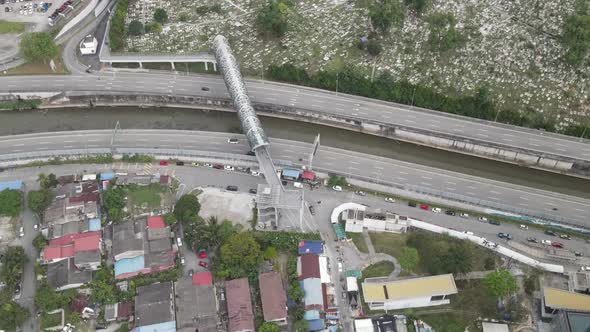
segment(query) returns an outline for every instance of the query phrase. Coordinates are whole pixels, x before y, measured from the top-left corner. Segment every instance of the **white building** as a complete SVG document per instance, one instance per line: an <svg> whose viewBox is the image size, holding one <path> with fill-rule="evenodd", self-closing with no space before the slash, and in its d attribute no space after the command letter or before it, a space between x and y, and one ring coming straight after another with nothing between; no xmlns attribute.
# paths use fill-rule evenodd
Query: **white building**
<svg viewBox="0 0 590 332"><path fill-rule="evenodd" d="M90 35L88 35L81 41L80 46L80 51L82 55L89 55L96 54L98 44L97 40L94 36Z"/></svg>
<svg viewBox="0 0 590 332"><path fill-rule="evenodd" d="M450 303L450 295L458 293L452 274L397 280L391 281L384 278L369 278L364 281L362 285L364 299L371 310L391 310L442 305Z"/></svg>
<svg viewBox="0 0 590 332"><path fill-rule="evenodd" d="M364 229L374 232L387 232L402 233L406 231L408 224L408 218L387 211L375 210L368 210L366 206L354 203L344 203L334 209L332 213L332 223L337 223L341 220L345 221L345 231L352 233L362 233Z"/></svg>

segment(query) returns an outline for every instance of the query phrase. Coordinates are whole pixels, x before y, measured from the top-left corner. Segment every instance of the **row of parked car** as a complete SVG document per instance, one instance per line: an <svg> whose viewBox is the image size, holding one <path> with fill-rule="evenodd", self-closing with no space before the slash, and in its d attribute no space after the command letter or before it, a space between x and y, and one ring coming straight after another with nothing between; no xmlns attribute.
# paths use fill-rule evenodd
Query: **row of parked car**
<svg viewBox="0 0 590 332"><path fill-rule="evenodd" d="M79 0L67 0L59 7L48 17L49 21L49 24L52 25L56 24L60 19L73 10L76 5L81 1Z"/></svg>

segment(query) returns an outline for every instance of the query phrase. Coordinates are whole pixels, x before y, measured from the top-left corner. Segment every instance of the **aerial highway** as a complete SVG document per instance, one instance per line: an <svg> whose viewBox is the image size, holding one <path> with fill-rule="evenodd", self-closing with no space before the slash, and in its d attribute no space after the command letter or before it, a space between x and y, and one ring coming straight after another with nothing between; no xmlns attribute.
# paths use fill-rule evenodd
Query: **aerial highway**
<svg viewBox="0 0 590 332"><path fill-rule="evenodd" d="M590 227L590 200L486 179L370 155L321 146L314 160L314 169L346 175L370 182L378 182L394 186L402 186L409 189L420 187L428 190L449 192L461 196L484 200L528 211L536 216L544 216L557 220L566 219L568 223L584 227ZM224 133L170 130L120 130L115 136L113 148L158 149L164 153L165 149L203 151L229 153L243 156L250 150L244 136ZM57 132L6 136L0 137L0 155L5 156L30 152L57 151L81 149L111 149L112 130L94 130L92 131ZM271 139L271 154L275 159L289 162L296 166L306 163L312 144L281 139ZM229 137L239 137L239 144L228 144Z"/></svg>
<svg viewBox="0 0 590 332"><path fill-rule="evenodd" d="M590 144L570 137L510 126L498 125L493 123L428 111L415 110L408 106L369 100L364 98L295 86L255 80L246 81L249 94L253 102L279 105L309 110L318 112L359 118L462 137L468 140L489 142L511 147L583 160L590 161ZM113 93L123 94L130 93L182 96L200 96L230 99L222 79L216 76L173 74L169 73L97 72L92 74L81 73L68 76L13 76L1 78L0 93L39 92L56 92L67 91L108 94Z"/></svg>

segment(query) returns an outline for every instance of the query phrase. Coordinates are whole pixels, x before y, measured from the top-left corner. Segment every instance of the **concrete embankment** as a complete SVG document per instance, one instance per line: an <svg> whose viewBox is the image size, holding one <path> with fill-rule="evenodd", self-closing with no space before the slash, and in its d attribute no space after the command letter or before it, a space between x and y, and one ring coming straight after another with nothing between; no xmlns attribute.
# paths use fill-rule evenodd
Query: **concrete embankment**
<svg viewBox="0 0 590 332"><path fill-rule="evenodd" d="M359 117L339 115L326 112L308 110L255 102L254 106L261 115L288 119L330 126L388 138L474 156L540 169L577 177L590 178L590 162L556 155L552 155L496 143L437 133L431 131L413 128L376 121L363 119ZM42 107L48 108L57 107L129 106L145 107L150 106L208 109L233 112L229 100L200 97L175 96L155 95L132 95L111 93L107 94L96 94L92 92L86 93L62 93L46 99Z"/></svg>

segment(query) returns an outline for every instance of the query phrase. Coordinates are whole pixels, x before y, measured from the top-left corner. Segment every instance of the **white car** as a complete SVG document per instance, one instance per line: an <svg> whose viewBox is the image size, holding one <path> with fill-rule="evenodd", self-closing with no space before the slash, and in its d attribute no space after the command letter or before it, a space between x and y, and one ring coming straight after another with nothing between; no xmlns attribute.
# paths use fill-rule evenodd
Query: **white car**
<svg viewBox="0 0 590 332"><path fill-rule="evenodd" d="M522 229L528 230L528 226L526 225L521 224L520 227Z"/></svg>
<svg viewBox="0 0 590 332"><path fill-rule="evenodd" d="M337 185L336 185L332 187L333 190L339 192L343 191L342 190L342 187Z"/></svg>
<svg viewBox="0 0 590 332"><path fill-rule="evenodd" d="M236 138L230 138L226 141L230 144L238 144L239 140Z"/></svg>
<svg viewBox="0 0 590 332"><path fill-rule="evenodd" d="M177 243L178 247L182 247L182 241L180 237L177 237Z"/></svg>
<svg viewBox="0 0 590 332"><path fill-rule="evenodd" d="M182 257L181 255L180 260L181 265L185 265L185 259L183 255Z"/></svg>
<svg viewBox="0 0 590 332"><path fill-rule="evenodd" d="M583 271L590 271L590 266L581 266L580 270Z"/></svg>
<svg viewBox="0 0 590 332"><path fill-rule="evenodd" d="M541 240L541 244L546 245L550 245L553 243L549 240Z"/></svg>
<svg viewBox="0 0 590 332"><path fill-rule="evenodd" d="M460 217L464 218L468 218L469 216L469 214L465 213L460 213Z"/></svg>
<svg viewBox="0 0 590 332"><path fill-rule="evenodd" d="M226 171L234 171L234 167L230 165L225 165L224 168Z"/></svg>
<svg viewBox="0 0 590 332"><path fill-rule="evenodd" d="M469 231L464 231L465 234L473 236L475 234L473 232Z"/></svg>
<svg viewBox="0 0 590 332"><path fill-rule="evenodd" d="M488 222L488 219L485 217L479 217L478 220L482 222Z"/></svg>
<svg viewBox="0 0 590 332"><path fill-rule="evenodd" d="M34 224L34 229L36 232L37 230L38 232L39 226L38 224Z"/></svg>
<svg viewBox="0 0 590 332"><path fill-rule="evenodd" d="M341 262L338 262L338 270L340 273L343 272L343 266Z"/></svg>
<svg viewBox="0 0 590 332"><path fill-rule="evenodd" d="M257 176L260 176L260 172L253 170L251 170L251 175L259 177Z"/></svg>
<svg viewBox="0 0 590 332"><path fill-rule="evenodd" d="M435 207L431 209L432 212L437 213L441 213L442 211L442 209L437 207Z"/></svg>
<svg viewBox="0 0 590 332"><path fill-rule="evenodd" d="M385 200L387 202L391 203L395 202L395 199L390 197L386 197Z"/></svg>
<svg viewBox="0 0 590 332"><path fill-rule="evenodd" d="M24 227L21 226L19 230L19 235L20 237L24 237Z"/></svg>

